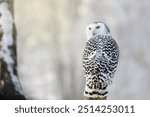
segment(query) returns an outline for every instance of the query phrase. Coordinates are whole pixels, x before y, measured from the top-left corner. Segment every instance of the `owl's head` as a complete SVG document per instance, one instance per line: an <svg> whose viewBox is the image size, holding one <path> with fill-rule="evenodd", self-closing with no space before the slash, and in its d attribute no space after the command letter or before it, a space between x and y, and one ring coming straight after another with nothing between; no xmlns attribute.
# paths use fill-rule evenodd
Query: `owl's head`
<svg viewBox="0 0 150 117"><path fill-rule="evenodd" d="M87 39L89 39L99 35L103 36L107 36L105 35L110 36L111 36L111 33L108 27L105 23L97 21L98 22L94 22L90 24L86 27L86 33Z"/></svg>

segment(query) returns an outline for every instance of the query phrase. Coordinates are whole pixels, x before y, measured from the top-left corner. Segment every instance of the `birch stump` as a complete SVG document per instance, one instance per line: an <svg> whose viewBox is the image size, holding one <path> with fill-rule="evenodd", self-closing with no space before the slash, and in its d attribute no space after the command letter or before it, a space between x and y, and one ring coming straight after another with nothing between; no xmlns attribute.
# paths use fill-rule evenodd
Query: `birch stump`
<svg viewBox="0 0 150 117"><path fill-rule="evenodd" d="M25 99L21 85L18 78L17 67L17 62L16 43L16 32L15 25L13 19L13 0L0 0L0 99L9 100L9 99L14 100L18 100Z"/></svg>

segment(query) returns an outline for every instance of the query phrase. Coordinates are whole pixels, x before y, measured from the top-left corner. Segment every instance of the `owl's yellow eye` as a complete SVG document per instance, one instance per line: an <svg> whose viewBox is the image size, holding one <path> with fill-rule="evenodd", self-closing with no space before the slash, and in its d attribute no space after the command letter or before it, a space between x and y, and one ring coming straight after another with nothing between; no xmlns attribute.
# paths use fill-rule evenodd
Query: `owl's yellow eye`
<svg viewBox="0 0 150 117"><path fill-rule="evenodd" d="M89 30L91 30L91 27L89 27Z"/></svg>
<svg viewBox="0 0 150 117"><path fill-rule="evenodd" d="M99 29L100 27L101 26L97 26L96 29Z"/></svg>

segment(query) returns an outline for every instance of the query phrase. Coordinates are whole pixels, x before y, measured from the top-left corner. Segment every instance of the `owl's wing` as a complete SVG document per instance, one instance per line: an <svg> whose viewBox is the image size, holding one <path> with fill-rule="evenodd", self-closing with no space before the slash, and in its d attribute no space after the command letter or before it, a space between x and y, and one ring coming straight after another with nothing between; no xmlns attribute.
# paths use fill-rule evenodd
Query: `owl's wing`
<svg viewBox="0 0 150 117"><path fill-rule="evenodd" d="M103 56L109 61L110 60L114 60L114 58L117 62L119 55L119 49L118 45L114 39L112 39L114 38L110 39L105 42L104 43L103 47L102 48L102 56Z"/></svg>
<svg viewBox="0 0 150 117"><path fill-rule="evenodd" d="M97 54L96 49L96 42L93 41L93 39L89 39L91 40L87 41L83 52L83 69L85 77L87 78L87 75L91 74L92 69L93 70L94 70L95 64L95 59ZM93 72L92 72L93 75L95 73Z"/></svg>
<svg viewBox="0 0 150 117"><path fill-rule="evenodd" d="M107 39L103 41L103 43L97 45L97 50L96 54L97 52L95 59L96 57L95 61L97 61L96 63L101 72L100 75L104 75L102 76L106 77L104 78L109 80L114 77L114 74L116 70L118 62L119 54L119 48L115 40L111 38L112 39Z"/></svg>
<svg viewBox="0 0 150 117"><path fill-rule="evenodd" d="M108 40L106 43L105 45L104 43L104 46L102 50L105 54L106 58L107 56L108 62L109 63L111 64L111 62L113 66L113 64L117 65L119 57L119 47L116 41L112 38L113 39Z"/></svg>

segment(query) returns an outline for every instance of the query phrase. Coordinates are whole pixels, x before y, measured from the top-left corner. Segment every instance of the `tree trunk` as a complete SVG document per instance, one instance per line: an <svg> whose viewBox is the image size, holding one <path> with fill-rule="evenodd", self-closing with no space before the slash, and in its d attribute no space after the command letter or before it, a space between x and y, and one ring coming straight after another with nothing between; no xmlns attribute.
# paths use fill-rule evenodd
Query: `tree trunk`
<svg viewBox="0 0 150 117"><path fill-rule="evenodd" d="M15 25L13 19L13 0L0 0L0 99L5 99L5 100L9 99L14 100L25 99L21 85L18 78L17 67L16 42L16 32Z"/></svg>

